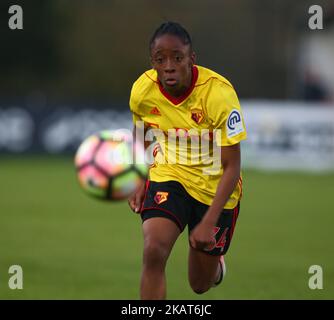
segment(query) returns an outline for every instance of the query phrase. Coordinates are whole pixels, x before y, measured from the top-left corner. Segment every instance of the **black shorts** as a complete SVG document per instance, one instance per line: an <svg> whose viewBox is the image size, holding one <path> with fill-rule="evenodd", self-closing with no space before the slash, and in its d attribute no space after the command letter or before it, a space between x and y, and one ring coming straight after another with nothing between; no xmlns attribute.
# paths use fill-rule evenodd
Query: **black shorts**
<svg viewBox="0 0 334 320"><path fill-rule="evenodd" d="M182 185L178 182L174 181L161 182L147 181L145 196L141 210L141 215L142 221L155 217L162 217L167 218L176 223L182 233L187 224L189 234L201 220L209 207L209 206L198 201L189 195ZM204 251L211 255L224 255L227 251L230 245L240 208L240 203L233 209L223 209L219 219L217 225L214 229L216 244L209 250Z"/></svg>

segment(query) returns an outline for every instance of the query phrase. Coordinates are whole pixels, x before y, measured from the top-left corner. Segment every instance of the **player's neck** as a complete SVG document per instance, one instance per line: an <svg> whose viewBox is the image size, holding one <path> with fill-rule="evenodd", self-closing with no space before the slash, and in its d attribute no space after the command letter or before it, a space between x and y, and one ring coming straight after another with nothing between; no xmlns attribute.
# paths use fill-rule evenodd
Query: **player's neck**
<svg viewBox="0 0 334 320"><path fill-rule="evenodd" d="M192 81L191 78L189 84L186 85L176 89L172 88L168 89L169 88L164 88L165 91L171 96L175 98L177 98L181 97L187 93L191 86Z"/></svg>

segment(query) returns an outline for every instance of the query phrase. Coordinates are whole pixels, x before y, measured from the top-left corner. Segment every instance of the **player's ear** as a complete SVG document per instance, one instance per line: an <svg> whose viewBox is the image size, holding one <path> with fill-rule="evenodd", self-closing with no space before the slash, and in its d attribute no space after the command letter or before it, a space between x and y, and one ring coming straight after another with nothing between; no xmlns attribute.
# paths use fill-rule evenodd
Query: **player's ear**
<svg viewBox="0 0 334 320"><path fill-rule="evenodd" d="M152 69L155 69L152 57L150 55L150 62Z"/></svg>
<svg viewBox="0 0 334 320"><path fill-rule="evenodd" d="M190 59L193 66L196 62L196 55L194 51L192 51L190 55Z"/></svg>

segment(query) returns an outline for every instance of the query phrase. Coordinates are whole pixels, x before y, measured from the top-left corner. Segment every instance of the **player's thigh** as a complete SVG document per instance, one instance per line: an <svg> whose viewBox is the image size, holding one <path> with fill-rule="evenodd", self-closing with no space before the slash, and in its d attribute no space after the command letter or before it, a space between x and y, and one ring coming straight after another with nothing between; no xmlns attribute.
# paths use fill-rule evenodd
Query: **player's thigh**
<svg viewBox="0 0 334 320"><path fill-rule="evenodd" d="M187 195L182 185L176 181L156 182L150 181L147 185L145 196L141 210L141 218L143 222L144 242L144 261L153 260L149 257L154 257L157 259L166 259L169 255L170 251L179 235L184 229L188 222L189 212L189 206L186 197Z"/></svg>
<svg viewBox="0 0 334 320"><path fill-rule="evenodd" d="M162 263L166 261L172 249L174 244L181 232L179 228L172 220L161 217L153 217L148 219L143 222L142 226L144 241L144 262L157 263Z"/></svg>

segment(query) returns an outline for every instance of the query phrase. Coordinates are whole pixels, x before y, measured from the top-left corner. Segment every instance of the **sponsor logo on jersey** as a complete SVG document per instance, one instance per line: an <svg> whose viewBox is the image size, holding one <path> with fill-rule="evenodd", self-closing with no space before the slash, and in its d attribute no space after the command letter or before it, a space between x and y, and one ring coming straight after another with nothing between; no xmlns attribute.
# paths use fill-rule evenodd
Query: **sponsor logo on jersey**
<svg viewBox="0 0 334 320"><path fill-rule="evenodd" d="M155 196L154 197L154 201L158 204L160 204L166 201L167 201L169 193L170 192L165 192L157 191Z"/></svg>
<svg viewBox="0 0 334 320"><path fill-rule="evenodd" d="M229 115L227 122L227 133L228 137L232 137L244 131L244 129L241 116L240 111L236 109L233 109Z"/></svg>

